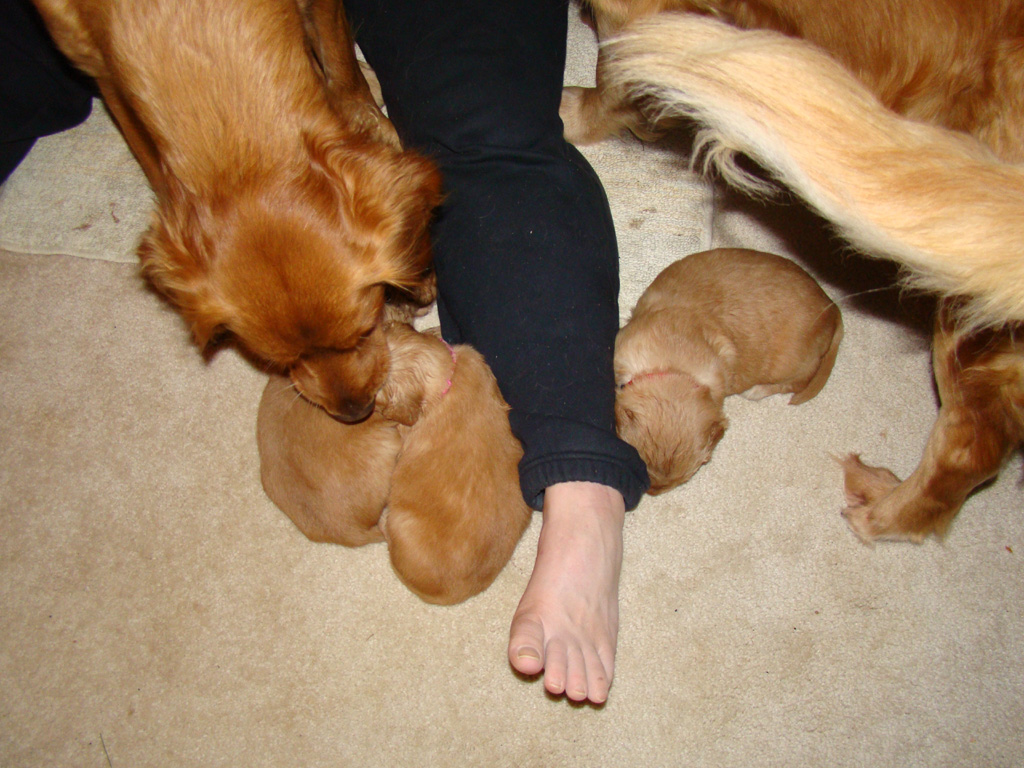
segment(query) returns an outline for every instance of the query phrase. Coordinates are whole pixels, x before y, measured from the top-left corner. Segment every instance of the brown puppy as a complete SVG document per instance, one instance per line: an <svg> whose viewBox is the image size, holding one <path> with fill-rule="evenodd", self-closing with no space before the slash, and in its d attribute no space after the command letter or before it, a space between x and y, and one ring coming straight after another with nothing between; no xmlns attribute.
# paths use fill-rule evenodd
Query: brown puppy
<svg viewBox="0 0 1024 768"><path fill-rule="evenodd" d="M616 413L619 435L636 448L648 467L652 494L661 493L687 481L710 457L713 449L728 425L722 410L724 398L737 393L753 399L792 391L791 405L805 402L819 393L831 373L843 333L840 310L806 272L789 260L770 254L740 249L719 249L691 255L669 266L652 282L637 304L628 323L619 332L615 345Z"/></svg>
<svg viewBox="0 0 1024 768"><path fill-rule="evenodd" d="M342 424L298 395L293 383L287 377L271 376L262 396L257 417L257 440L260 457L262 485L268 496L311 541L357 546L384 540L378 522L386 504L401 442L397 424L375 413L359 423Z"/></svg>
<svg viewBox="0 0 1024 768"><path fill-rule="evenodd" d="M506 406L481 355L467 345L450 348L434 335L418 333L401 322L387 328L386 337L391 353L391 371L378 397L378 410L364 422L342 425L295 395L283 379L270 380L260 407L257 430L265 492L309 538L352 546L386 539L395 572L412 591L430 603L457 603L485 589L506 564L532 515L519 490L517 466L522 452L509 427Z"/></svg>
<svg viewBox="0 0 1024 768"><path fill-rule="evenodd" d="M397 325L388 332L392 368L379 400L382 415L401 423L403 443L394 474L386 513L381 523L396 573L410 589L428 602L449 603L459 602L486 588L506 564L532 516L519 487L518 466L523 450L509 427L507 407L490 370L477 350L463 344L450 348L435 335L416 333L410 326Z"/></svg>
<svg viewBox="0 0 1024 768"><path fill-rule="evenodd" d="M427 226L439 198L439 177L431 163L398 147L395 132L379 111L356 62L340 5L330 0L34 0L56 42L75 64L93 77L156 194L156 212L139 250L145 276L179 308L200 347L225 332L265 365L290 376L302 394L342 420L358 420L368 413L387 370L387 349L379 323L386 294L396 289L418 299L430 262Z"/></svg>
<svg viewBox="0 0 1024 768"><path fill-rule="evenodd" d="M1016 341L1024 315L1024 166L1001 163L987 149L962 134L908 120L891 112L836 62L808 43L767 32L748 32L695 16L667 14L638 24L608 47L607 76L628 92L646 93L656 114L686 115L699 121L705 157L738 187L757 188L732 159L739 152L755 158L834 223L842 234L868 254L889 256L914 270L913 282L943 296L933 338L934 361L942 408L917 472L902 486L884 469L871 482L866 469L851 459L844 463L851 506L846 515L859 535L920 539L929 532L941 533L971 490L996 472L1003 458L1019 444L1024 428L1018 381L1024 366L1024 352ZM1015 132L1007 127L993 146L1012 158ZM1007 97L1024 98L1024 82L1004 81ZM882 500L884 490L892 489L892 499ZM1007 119L1019 120L1008 106Z"/></svg>

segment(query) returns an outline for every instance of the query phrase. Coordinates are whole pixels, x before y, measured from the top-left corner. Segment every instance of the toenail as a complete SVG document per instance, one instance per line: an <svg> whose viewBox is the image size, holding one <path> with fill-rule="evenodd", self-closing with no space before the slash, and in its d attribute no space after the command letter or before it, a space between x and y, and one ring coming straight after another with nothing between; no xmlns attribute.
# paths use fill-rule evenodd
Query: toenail
<svg viewBox="0 0 1024 768"><path fill-rule="evenodd" d="M528 647L523 647L517 653L517 658L522 659L530 659L540 661L540 654L535 649Z"/></svg>

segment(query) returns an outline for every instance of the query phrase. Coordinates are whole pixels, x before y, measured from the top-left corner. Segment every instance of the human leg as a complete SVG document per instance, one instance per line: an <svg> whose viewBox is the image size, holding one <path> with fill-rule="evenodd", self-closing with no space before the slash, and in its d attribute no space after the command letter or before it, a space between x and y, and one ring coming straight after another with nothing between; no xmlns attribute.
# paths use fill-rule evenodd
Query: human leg
<svg viewBox="0 0 1024 768"><path fill-rule="evenodd" d="M346 3L356 37L379 78L390 115L405 143L431 155L441 166L447 197L435 227L435 253L443 333L449 340L474 344L486 357L509 404L513 429L525 448L519 474L525 499L544 514L537 564L512 626L509 653L514 668L529 675L544 669L547 689L599 701L607 694L617 630L617 592L623 510L636 504L646 487L646 470L635 451L615 436L612 355L617 325L618 262L610 213L599 180L579 153L564 142L558 112L564 63L567 5L559 0L523 0L486 4L465 0L356 0Z"/></svg>

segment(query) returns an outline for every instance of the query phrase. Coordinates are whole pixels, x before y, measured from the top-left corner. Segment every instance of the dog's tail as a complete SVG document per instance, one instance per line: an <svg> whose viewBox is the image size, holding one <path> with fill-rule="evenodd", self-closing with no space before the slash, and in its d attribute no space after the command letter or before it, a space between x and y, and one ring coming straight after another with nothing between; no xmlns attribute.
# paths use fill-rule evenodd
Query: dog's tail
<svg viewBox="0 0 1024 768"><path fill-rule="evenodd" d="M654 118L683 117L694 119L700 127L694 156L717 168L728 182L754 193L766 192L766 183L740 169L735 157L741 153L750 156L832 222L849 242L869 255L890 258L908 267L908 284L942 295L966 295L964 322L981 325L1024 320L1024 167L1000 163L986 147L967 136L900 117L886 108L841 66L811 44L771 32L743 31L705 17L665 12L637 24L606 44L609 81L654 104Z"/></svg>

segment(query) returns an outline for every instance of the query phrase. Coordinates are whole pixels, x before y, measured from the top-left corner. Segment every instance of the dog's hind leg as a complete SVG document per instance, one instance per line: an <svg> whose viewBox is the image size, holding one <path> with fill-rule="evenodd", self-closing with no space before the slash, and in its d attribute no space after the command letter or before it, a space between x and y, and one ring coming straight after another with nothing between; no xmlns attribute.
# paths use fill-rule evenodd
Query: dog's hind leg
<svg viewBox="0 0 1024 768"><path fill-rule="evenodd" d="M1008 454L1019 445L1024 435L1021 411L1024 401L1021 360L1011 328L973 333L957 332L949 302L942 307L934 336L934 368L942 406L918 468L902 483L888 470L865 465L854 454L842 460L848 504L844 517L861 540L896 539L919 541L932 533L941 537L971 491L998 473Z"/></svg>
<svg viewBox="0 0 1024 768"><path fill-rule="evenodd" d="M620 85L611 83L606 75L607 57L603 50L599 48L595 76L595 87L568 86L563 88L559 114L563 122L565 139L574 145L581 146L597 143L607 138L629 132L642 139L649 141L658 138L651 123L644 115L641 104ZM606 40L618 32L625 19L618 13L607 13L603 3L594 3L593 25L599 40ZM646 12L653 14L653 7Z"/></svg>
<svg viewBox="0 0 1024 768"><path fill-rule="evenodd" d="M878 540L906 540L919 542L933 533L941 537L971 490L997 472L1001 461L988 473L977 473L938 458L938 454L948 446L949 427L941 417L934 428L922 462L906 481L902 482L889 470L864 464L857 455L851 454L840 461L844 471L847 506L842 514L852 529L862 541L868 543Z"/></svg>
<svg viewBox="0 0 1024 768"><path fill-rule="evenodd" d="M976 434L973 414L960 408L943 410L934 426L922 460L917 469L902 483L887 469L865 465L855 454L840 461L844 471L848 507L842 512L853 531L865 542L880 540L906 540L919 542L933 533L941 537L971 491L983 482L997 474L1006 454L991 439L994 435L981 436L981 448L972 444L972 434Z"/></svg>

